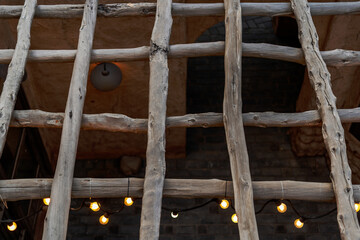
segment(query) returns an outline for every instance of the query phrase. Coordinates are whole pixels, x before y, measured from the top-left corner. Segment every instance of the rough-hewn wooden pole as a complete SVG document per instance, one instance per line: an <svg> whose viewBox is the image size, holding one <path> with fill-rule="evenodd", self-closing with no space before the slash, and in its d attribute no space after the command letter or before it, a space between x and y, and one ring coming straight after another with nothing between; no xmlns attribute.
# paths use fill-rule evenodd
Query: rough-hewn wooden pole
<svg viewBox="0 0 360 240"><path fill-rule="evenodd" d="M18 92L24 75L27 58L30 46L30 34L32 21L35 13L35 8L38 0L26 0L24 4L22 12L18 23L17 30L17 41L14 53L12 57L11 63L9 65L8 72L5 80L0 98L0 157L1 157L5 143L11 118L15 105L17 97Z"/></svg>
<svg viewBox="0 0 360 240"><path fill-rule="evenodd" d="M336 99L331 89L330 74L320 54L318 43L318 36L310 13L310 9L306 0L291 0L291 6L294 12L299 28L299 37L305 57L310 81L316 93L316 103L322 119L322 132L326 148L331 161L331 170L330 177L332 181L338 210L337 217L341 238L344 240L349 240L360 239L360 230L354 205L352 182L351 181L351 170L348 164L344 132L336 107Z"/></svg>
<svg viewBox="0 0 360 240"><path fill-rule="evenodd" d="M171 8L172 0L158 0L157 5L156 16L150 44L150 72L149 95L148 133L146 159L146 168L144 186L144 194L142 204L140 234L140 240L158 239L161 213L162 198L166 167L165 158L165 148L166 108L168 89L168 74L169 76L168 63L169 41L171 32L172 24Z"/></svg>
<svg viewBox="0 0 360 240"><path fill-rule="evenodd" d="M234 194L235 210L239 220L238 225L240 239L245 240L255 240L259 239L258 235L253 198L253 193L249 163L242 118L241 76L242 42L242 18L240 0L224 0L225 10L225 26L226 30L225 39L225 86L223 108L223 118L229 155L233 182Z"/></svg>
<svg viewBox="0 0 360 240"><path fill-rule="evenodd" d="M51 201L44 223L43 240L65 240L66 236L68 221L69 210L71 201L71 191L79 135L82 117L84 101L85 100L87 79L90 62L91 51L96 22L98 0L86 0L84 13L80 30L77 55L74 64L65 112L65 118L62 133L59 154L51 192Z"/></svg>

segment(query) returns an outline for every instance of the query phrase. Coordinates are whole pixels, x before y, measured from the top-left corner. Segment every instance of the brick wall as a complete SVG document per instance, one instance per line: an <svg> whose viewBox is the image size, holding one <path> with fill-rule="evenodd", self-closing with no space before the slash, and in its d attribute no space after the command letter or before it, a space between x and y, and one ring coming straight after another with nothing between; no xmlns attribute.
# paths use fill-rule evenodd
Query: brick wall
<svg viewBox="0 0 360 240"><path fill-rule="evenodd" d="M329 182L329 172L324 158L298 158L293 155L286 129L272 128L247 128L245 130L253 180L295 180ZM293 112L304 74L304 67L295 64L263 59L243 58L243 103L244 112L257 111ZM183 159L167 159L167 178L196 178L203 179L214 178L231 180L230 168L224 132L223 128L195 129L187 129L187 157ZM169 212L163 211L161 222L161 240L199 239L208 240L238 239L237 225L232 223L230 218L234 211L220 209L217 204L212 203L206 207L192 211L181 213L177 219L171 218ZM224 83L223 57L207 57L188 60L187 113L195 113L212 111L221 113ZM124 209L120 214L111 216L110 223L102 227L98 222L99 213L94 213L85 208L70 215L68 235L69 240L93 239L98 240L125 239L138 239L141 208L141 200L137 200L134 206ZM270 204L257 217L260 239L287 239L306 240L339 239L335 212L327 217L309 222L301 229L297 229L292 225L297 215L289 208L285 214L277 213L274 205ZM244 42L262 42L284 44L283 40L276 37L272 30L271 18L262 17L249 17L244 19ZM97 161L77 161L75 177L124 177L119 168L119 160L99 160ZM322 214L335 207L335 203L316 203L300 201L293 201L296 208L303 214L309 216ZM198 42L215 41L224 40L224 26L221 22L199 36ZM203 203L207 199L164 199L163 206L170 208L185 208ZM102 200L103 206L114 210L121 205L122 199ZM259 210L265 201L255 201L255 208ZM137 177L144 177L144 167L142 169ZM74 207L80 203L73 200Z"/></svg>

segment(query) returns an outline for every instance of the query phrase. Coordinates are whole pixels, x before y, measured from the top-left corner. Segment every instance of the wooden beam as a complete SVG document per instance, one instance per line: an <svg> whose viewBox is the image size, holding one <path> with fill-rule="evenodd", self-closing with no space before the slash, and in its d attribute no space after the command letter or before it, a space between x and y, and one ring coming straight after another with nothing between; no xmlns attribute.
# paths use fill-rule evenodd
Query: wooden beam
<svg viewBox="0 0 360 240"><path fill-rule="evenodd" d="M327 202L336 201L331 183L292 181L287 180L283 181L253 181L254 200L278 199L301 200L321 202ZM165 179L163 197L176 198L224 198L225 186L227 186L227 196L233 199L233 186L231 181L215 179ZM127 196L128 178L74 178L72 188L72 198L120 198ZM53 179L41 178L43 179L30 179L0 180L0 191L5 201L15 201L33 199L41 199L50 196L50 192ZM132 197L139 198L143 197L143 187L144 179L140 178L130 178L130 185L129 192ZM356 201L360 201L360 185L353 185L354 191L354 197Z"/></svg>
<svg viewBox="0 0 360 240"><path fill-rule="evenodd" d="M98 8L98 16L103 17L143 16L151 16L155 15L156 9L156 3L116 3L114 4L100 4ZM224 4L220 3L202 3L198 4L184 3L172 3L172 12L174 16L219 16L224 15ZM36 10L36 17L41 18L81 18L83 13L84 5L80 4L58 4L56 5L39 5ZM292 13L291 8L289 3L241 3L244 16L250 16L254 15L259 16L274 16L291 15ZM360 14L360 1L354 2L338 2L310 3L311 11L311 15L328 15L351 14ZM0 6L0 18L15 18L20 16L21 12L21 6Z"/></svg>
<svg viewBox="0 0 360 240"><path fill-rule="evenodd" d="M157 5L155 23L152 33L150 45L150 71L149 94L149 106L146 160L146 164L144 186L144 194L142 202L142 206L140 228L140 240L159 239L159 233L161 213L162 198L166 168L165 157L165 148L166 138L165 134L166 124L166 107L168 91L168 75L169 77L168 61L169 43L172 25L172 19L171 10L172 0L158 0Z"/></svg>
<svg viewBox="0 0 360 240"><path fill-rule="evenodd" d="M344 138L344 131L340 121L336 106L336 99L332 91L330 83L330 74L320 54L318 43L318 36L313 22L310 13L309 7L306 0L291 0L291 6L294 12L299 28L299 39L303 49L309 75L310 81L316 93L317 105L319 111L322 119L322 132L326 148L331 161L331 170L330 177L332 181L337 205L337 216L340 233L342 239L360 239L360 229L356 213L354 210L353 190L351 180L351 170L349 166L346 151L346 146Z"/></svg>
<svg viewBox="0 0 360 240"><path fill-rule="evenodd" d="M235 209L238 219L238 226L240 239L255 240L259 239L257 228L253 198L253 193L249 163L249 161L242 118L241 74L242 54L242 18L240 0L224 0L225 10L225 56L224 60L225 70L225 81L223 111L223 118L232 175L234 194Z"/></svg>
<svg viewBox="0 0 360 240"><path fill-rule="evenodd" d="M264 43L242 43L242 53L244 57L250 57L272 59L292 62L305 65L305 61L302 49L291 47L282 46ZM179 44L171 45L168 55L169 58L198 57L220 55L224 55L224 51L225 45L223 41L218 42ZM148 60L150 47L145 46L144 47L117 49L98 49L92 50L91 57L91 62L104 62L109 61L122 62L144 60ZM325 62L329 66L339 67L348 66L356 66L360 65L360 51L338 49L327 51L322 51L321 54ZM75 58L77 50L29 50L28 62L72 62ZM2 49L0 52L0 63L9 63L14 53L14 49Z"/></svg>
<svg viewBox="0 0 360 240"><path fill-rule="evenodd" d="M90 61L91 52L96 22L98 0L86 0L84 13L80 30L78 45L78 49L75 60L73 70L66 107L65 112L65 116L61 139L58 159L51 192L51 203L49 206L44 224L43 240L50 240L55 239L60 240L65 240L67 231L68 218L71 200L71 191L78 141L81 123L84 102L86 94L86 87Z"/></svg>
<svg viewBox="0 0 360 240"><path fill-rule="evenodd" d="M24 4L18 24L17 29L17 41L16 45L11 61L9 65L7 75L5 80L0 98L0 156L2 155L5 144L10 122L11 118L15 105L19 89L24 75L26 62L27 57L30 46L30 34L32 22L35 13L35 9L37 2L36 0L26 0Z"/></svg>

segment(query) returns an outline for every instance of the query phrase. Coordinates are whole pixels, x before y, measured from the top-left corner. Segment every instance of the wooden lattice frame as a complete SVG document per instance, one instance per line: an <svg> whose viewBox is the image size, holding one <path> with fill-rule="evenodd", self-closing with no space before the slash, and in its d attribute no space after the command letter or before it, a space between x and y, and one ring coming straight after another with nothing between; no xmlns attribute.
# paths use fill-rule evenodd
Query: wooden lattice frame
<svg viewBox="0 0 360 240"><path fill-rule="evenodd" d="M349 66L360 65L360 52L343 50L320 52L318 48L318 38L310 13L314 15L360 14L360 2L314 3L308 4L306 0L293 0L289 3L242 3L238 0L224 0L224 4L188 4L174 3L170 0L161 0L156 3L110 4L99 7L97 0L86 0L85 5L50 5L36 6L36 0L26 0L24 6L0 6L0 18L21 17L18 26L18 38L15 50L0 50L0 63L7 63L11 60L8 73L0 99L0 155L3 149L9 127L63 127L60 152L54 179L0 180L0 193L3 200L11 201L47 197L51 193L52 200L45 221L43 239L65 239L71 197L123 197L126 193L127 179L72 179L79 133L80 129L91 129L128 132L148 132L147 166L145 179L132 179L131 193L143 199L140 239L158 239L162 197L214 197L221 196L226 185L229 195L235 197L235 206L239 219L239 232L242 239L258 239L253 199L281 198L317 201L326 201L336 199L338 210L338 222L342 239L360 239L359 225L354 209L354 198L360 201L360 186L351 185L351 171L348 165L343 130L340 122L360 122L360 108L337 110L330 84L330 77L325 64L333 66ZM331 174L332 184L289 181L251 182L243 126L279 127L312 126L322 124L324 140L331 160ZM310 79L314 87L318 101L318 110L299 113L250 113L242 114L241 109L241 55L282 60L308 65ZM150 58L150 90L149 119L133 119L120 114L82 114L86 90L86 81L90 61L132 61ZM220 180L165 179L165 127L207 127L220 126L224 124L226 133L234 185ZM166 118L166 104L168 77L167 58L219 55L225 53L225 83L224 113L205 113ZM14 105L24 72L26 60L41 62L67 62L75 60L73 73L65 113L53 113L36 110L14 111ZM91 50L96 16L113 17L144 15L154 15L157 13L150 46L130 49ZM242 44L241 39L241 16L250 15L275 16L294 14L299 26L299 37L303 49L263 44ZM83 18L77 50L29 50L31 22L34 16L48 18ZM225 42L169 45L172 16L216 16L225 14L226 38Z"/></svg>

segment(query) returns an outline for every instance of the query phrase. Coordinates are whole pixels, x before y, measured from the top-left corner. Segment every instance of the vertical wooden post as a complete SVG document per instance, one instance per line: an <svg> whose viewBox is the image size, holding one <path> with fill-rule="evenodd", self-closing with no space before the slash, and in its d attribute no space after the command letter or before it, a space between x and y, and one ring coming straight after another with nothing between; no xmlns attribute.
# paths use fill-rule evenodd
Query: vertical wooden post
<svg viewBox="0 0 360 240"><path fill-rule="evenodd" d="M291 0L291 6L294 12L299 28L299 37L304 53L309 75L310 81L316 93L316 99L317 105L322 121L322 131L326 148L331 161L331 170L330 177L332 181L337 205L337 218L342 240L360 239L360 230L354 205L352 182L351 181L351 170L348 164L346 150L346 146L344 138L344 131L340 121L336 106L336 99L331 88L330 75L320 53L318 45L318 36L310 13L310 9L306 0Z"/></svg>
<svg viewBox="0 0 360 240"><path fill-rule="evenodd" d="M150 52L150 74L149 105L148 128L148 138L146 158L146 171L144 183L144 191L141 217L140 240L158 239L161 213L162 197L166 167L165 158L165 148L166 106L168 90L168 63L167 61L169 49L169 42L172 25L172 19L171 12L172 0L157 0L157 6L156 17L151 39Z"/></svg>
<svg viewBox="0 0 360 240"><path fill-rule="evenodd" d="M66 107L60 147L56 169L51 191L51 200L45 220L43 236L43 240L65 240L66 236L68 221L69 210L71 201L71 193L78 141L82 117L84 101L86 94L86 87L89 68L94 32L95 30L98 0L86 0L78 43L78 48L75 60Z"/></svg>
<svg viewBox="0 0 360 240"><path fill-rule="evenodd" d="M9 65L7 76L3 86L3 89L0 98L0 158L4 148L12 114L14 109L19 89L24 76L25 68L26 63L30 46L30 34L32 22L35 13L35 9L37 4L37 0L26 0L18 23L17 30L17 41L15 50L11 61Z"/></svg>
<svg viewBox="0 0 360 240"><path fill-rule="evenodd" d="M242 20L240 0L224 0L225 8L225 25L226 29L225 50L225 86L223 108L223 117L230 160L234 191L235 207L238 218L238 224L240 239L245 240L251 239L252 240L259 239L258 234L253 199L253 191L249 166L249 162L243 125L242 112L241 83L242 35Z"/></svg>

